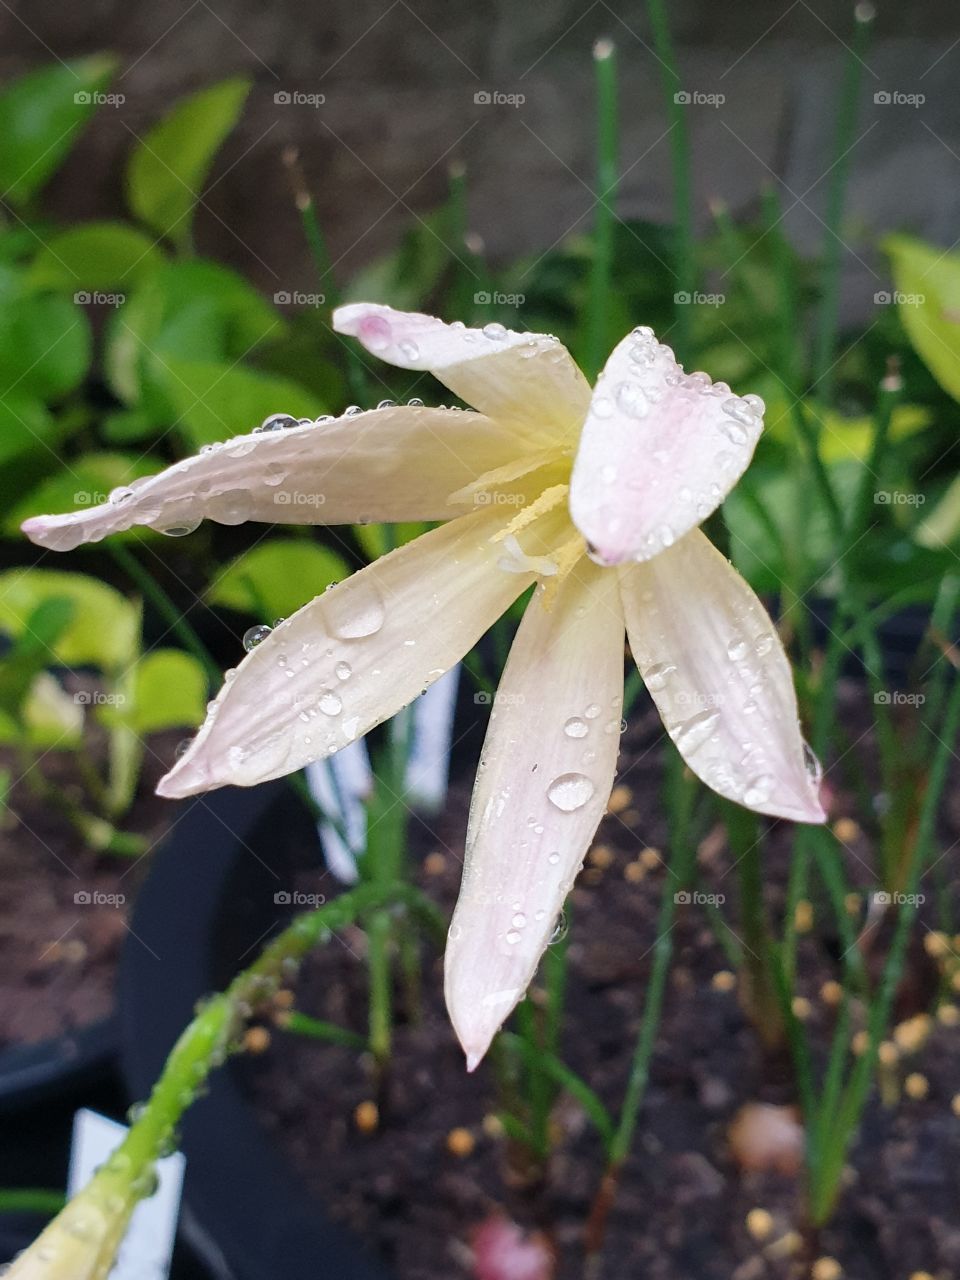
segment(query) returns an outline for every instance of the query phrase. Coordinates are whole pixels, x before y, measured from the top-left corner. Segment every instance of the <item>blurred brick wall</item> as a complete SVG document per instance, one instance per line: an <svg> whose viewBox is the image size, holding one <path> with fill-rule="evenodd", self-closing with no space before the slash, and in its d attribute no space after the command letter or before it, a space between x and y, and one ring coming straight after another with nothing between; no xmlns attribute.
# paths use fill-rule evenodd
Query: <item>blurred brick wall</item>
<svg viewBox="0 0 960 1280"><path fill-rule="evenodd" d="M299 0L198 0L152 5L111 0L14 0L0 7L0 71L6 77L55 58L112 49L122 61L113 89L126 95L122 107L104 108L49 191L48 207L62 217L86 218L118 212L124 159L135 139L181 94L240 71L256 81L241 125L217 160L196 222L200 248L243 269L268 291L314 287L280 157L285 145L297 144L341 274L391 244L410 221L442 200L451 159L467 163L471 222L497 257L548 247L572 228L586 229L593 203L591 42L599 35L611 35L620 47L623 181L618 208L623 215L668 216L670 187L667 124L644 4L564 1L525 5L499 0L470 5L433 0L343 0L308 5ZM809 251L818 248L839 76L853 18L846 4L685 0L670 7L687 90L725 97L721 106L690 105L699 217L712 196L748 212L763 181L779 181L792 233ZM864 72L864 101L852 162L848 265L853 307L873 292L881 269L861 245L878 229L905 226L950 245L960 232L960 124L954 88L960 62L960 12L957 5L928 0L883 10ZM921 108L874 102L884 90L924 95ZM482 91L524 96L522 106L475 102ZM274 100L296 92L325 95L321 107Z"/></svg>

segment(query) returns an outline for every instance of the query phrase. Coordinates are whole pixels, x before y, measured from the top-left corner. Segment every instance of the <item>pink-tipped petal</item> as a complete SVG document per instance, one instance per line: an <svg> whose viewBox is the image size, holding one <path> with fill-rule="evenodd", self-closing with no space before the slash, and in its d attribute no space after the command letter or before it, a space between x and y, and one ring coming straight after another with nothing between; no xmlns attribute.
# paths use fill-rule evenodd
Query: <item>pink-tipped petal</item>
<svg viewBox="0 0 960 1280"><path fill-rule="evenodd" d="M239 436L178 463L155 476L115 491L107 503L61 515L32 517L21 526L32 542L61 552L140 524L166 532L188 532L205 518L233 525L249 520L286 524L323 524L446 518L472 508L470 495L450 506L447 498L486 471L514 461L520 449L512 431L478 414L462 411L398 405L300 426Z"/></svg>
<svg viewBox="0 0 960 1280"><path fill-rule="evenodd" d="M445 959L447 1008L471 1070L482 1057L495 1033L525 992L554 930L564 902L608 802L619 748L623 682L623 623L616 574L599 570L583 559L559 587L554 600L538 592L528 606L515 639L493 707L470 810L462 887L449 933Z"/></svg>
<svg viewBox="0 0 960 1280"><path fill-rule="evenodd" d="M747 583L699 530L694 530L648 563L621 568L622 601L632 653L669 733L691 770L718 793L758 812L816 824L826 819L818 797L819 771L802 738L790 665L771 618Z"/></svg>
<svg viewBox="0 0 960 1280"><path fill-rule="evenodd" d="M456 663L534 578L533 572L498 568L503 546L489 540L503 525L504 515L490 509L454 520L416 539L341 582L289 617L245 658L222 688L193 744L157 787L160 794L176 798L227 784L247 786L283 775L339 750L406 705Z"/></svg>
<svg viewBox="0 0 960 1280"><path fill-rule="evenodd" d="M519 428L531 443L573 446L590 401L590 388L578 367L562 344L552 336L507 330L500 324L490 324L481 329L467 328L418 313L404 313L379 304L357 303L336 309L333 320L336 331L356 337L373 355L400 368L428 371L464 401L495 420Z"/></svg>
<svg viewBox="0 0 960 1280"><path fill-rule="evenodd" d="M736 397L724 383L713 384L705 373L684 374L669 347L659 344L649 328L636 329L614 349L594 391L573 468L570 499L571 516L600 561L609 564L652 558L710 515L746 469L762 429L763 402L756 396Z"/></svg>

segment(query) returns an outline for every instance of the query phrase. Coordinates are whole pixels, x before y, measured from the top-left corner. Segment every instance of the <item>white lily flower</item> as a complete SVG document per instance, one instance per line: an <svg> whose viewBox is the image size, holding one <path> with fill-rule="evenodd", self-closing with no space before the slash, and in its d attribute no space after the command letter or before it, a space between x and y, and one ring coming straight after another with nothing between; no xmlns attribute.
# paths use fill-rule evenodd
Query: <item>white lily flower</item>
<svg viewBox="0 0 960 1280"><path fill-rule="evenodd" d="M429 371L477 412L395 405L322 423L242 436L125 490L100 507L27 521L23 529L40 545L61 550L139 524L181 533L201 520L330 523L427 519L447 522L348 578L294 614L248 655L221 691L191 747L159 785L162 795L184 796L228 783L250 786L331 754L395 713L451 668L529 585L538 584L516 636L493 709L470 811L463 882L446 949L446 993L449 1012L471 1068L527 988L607 803L619 752L624 632L665 725L691 770L722 795L759 812L805 822L823 822L815 767L805 754L789 664L773 624L753 591L698 529L747 467L762 427L762 401L683 370L648 328L639 328L617 345L594 391L557 339L488 325L482 331L366 303L339 308L333 325L394 366Z"/></svg>

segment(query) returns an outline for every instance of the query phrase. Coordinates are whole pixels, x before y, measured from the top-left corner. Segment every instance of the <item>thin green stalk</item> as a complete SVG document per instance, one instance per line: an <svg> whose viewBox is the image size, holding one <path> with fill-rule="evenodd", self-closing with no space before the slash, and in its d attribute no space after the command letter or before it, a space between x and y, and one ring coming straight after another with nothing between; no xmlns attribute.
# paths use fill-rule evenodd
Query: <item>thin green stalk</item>
<svg viewBox="0 0 960 1280"><path fill-rule="evenodd" d="M617 74L615 45L607 38L596 41L593 51L597 99L597 168L598 196L595 213L587 327L585 372L592 382L602 368L608 349L608 318L614 248L616 190L618 182Z"/></svg>
<svg viewBox="0 0 960 1280"><path fill-rule="evenodd" d="M582 1107L595 1126L609 1155L614 1132L612 1119L609 1112L599 1097L586 1082L554 1054L540 1050L530 1044L525 1037L509 1032L500 1032L504 1046L524 1061L526 1065L543 1073L555 1084L569 1093Z"/></svg>
<svg viewBox="0 0 960 1280"><path fill-rule="evenodd" d="M53 1216L65 1205L65 1197L62 1192L51 1190L27 1188L2 1188L0 1192L0 1213L33 1213Z"/></svg>
<svg viewBox="0 0 960 1280"><path fill-rule="evenodd" d="M116 542L109 542L106 548L116 563L134 582L144 597L150 602L184 646L204 668L213 687L218 687L222 680L222 672L184 614L180 612L164 590L126 547Z"/></svg>
<svg viewBox="0 0 960 1280"><path fill-rule="evenodd" d="M320 1020L296 1010L291 1010L278 1016L278 1025L285 1031L360 1051L366 1050L367 1045L366 1038L347 1029L325 1020Z"/></svg>
<svg viewBox="0 0 960 1280"><path fill-rule="evenodd" d="M741 922L744 946L743 962L744 968L746 1003L758 1034L765 1045L772 1047L781 1043L784 1029L779 1015L774 982L770 966L771 940L763 894L763 874L758 820L753 812L726 801L723 806L729 844L738 874L740 889Z"/></svg>
<svg viewBox="0 0 960 1280"><path fill-rule="evenodd" d="M838 333L842 243L841 235L845 198L857 118L857 108L864 64L874 17L873 5L861 3L854 10L855 28L845 67L839 102L837 108L836 157L831 171L825 218L826 229L823 256L823 285L815 340L813 365L815 382L825 403L831 403L835 378L834 353Z"/></svg>
<svg viewBox="0 0 960 1280"><path fill-rule="evenodd" d="M690 142L680 77L664 0L647 0L646 7L652 29L654 48L660 67L660 76L670 122L670 143L673 177L674 221L677 245L675 259L675 347L682 362L691 358L690 319L692 308L688 300L696 291L697 282L693 225Z"/></svg>

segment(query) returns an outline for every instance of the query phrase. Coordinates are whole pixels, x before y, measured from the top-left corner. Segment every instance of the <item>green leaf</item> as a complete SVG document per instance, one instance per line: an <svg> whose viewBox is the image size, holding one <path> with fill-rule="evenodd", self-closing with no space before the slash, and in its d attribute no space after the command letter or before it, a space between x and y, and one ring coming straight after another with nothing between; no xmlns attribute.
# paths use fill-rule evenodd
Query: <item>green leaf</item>
<svg viewBox="0 0 960 1280"><path fill-rule="evenodd" d="M290 615L333 583L347 576L351 570L339 555L328 548L308 541L276 538L264 541L229 565L210 588L207 597L210 603L248 613L267 621Z"/></svg>
<svg viewBox="0 0 960 1280"><path fill-rule="evenodd" d="M52 448L56 443L55 424L43 403L35 398L19 395L15 391L0 399L0 464L36 450L46 452L45 446Z"/></svg>
<svg viewBox="0 0 960 1280"><path fill-rule="evenodd" d="M162 252L151 238L134 228L116 222L96 222L73 228L48 237L30 267L28 279L33 287L90 291L129 288L164 261Z"/></svg>
<svg viewBox="0 0 960 1280"><path fill-rule="evenodd" d="M160 235L167 237L183 249L189 246L193 212L216 153L238 119L250 87L250 80L234 77L182 100L165 119L148 132L132 154L126 176L128 202L133 213Z"/></svg>
<svg viewBox="0 0 960 1280"><path fill-rule="evenodd" d="M37 397L47 402L58 399L76 387L85 377L90 364L92 345L90 327L84 308L76 306L67 298L50 295L32 295L26 292L24 273L8 268L0 268L0 385L16 392L18 396Z"/></svg>
<svg viewBox="0 0 960 1280"><path fill-rule="evenodd" d="M47 750L57 747L65 749L74 748L82 741L84 718L83 706L76 697L69 695L49 672L42 671L35 678L20 709L19 722L0 708L0 744L7 746L25 743L38 750Z"/></svg>
<svg viewBox="0 0 960 1280"><path fill-rule="evenodd" d="M439 209L423 217L406 233L397 249L362 268L351 280L345 292L345 301L363 301L372 297L382 299L400 310L415 310L435 291L445 272L457 263L450 245L450 218L446 209ZM461 245L460 257L466 259L469 253Z"/></svg>
<svg viewBox="0 0 960 1280"><path fill-rule="evenodd" d="M169 426L174 410L164 390L170 377L168 362L177 359L200 361L235 361L268 339L275 340L283 336L287 326L275 310L239 275L219 265L203 261L167 263L142 283L132 298L112 317L108 325L105 358L108 380L116 395L127 404L140 406L156 425Z"/></svg>
<svg viewBox="0 0 960 1280"><path fill-rule="evenodd" d="M390 525L378 524L355 525L353 532L368 561L372 562L396 547L402 546L425 533L431 526L424 522L401 522Z"/></svg>
<svg viewBox="0 0 960 1280"><path fill-rule="evenodd" d="M827 463L848 460L864 461L870 454L875 432L875 421L870 415L847 417L835 410L808 400L804 404L811 421L819 425L820 454ZM934 415L930 409L922 406L903 404L895 408L889 428L889 439L895 442L907 439L931 424ZM790 406L786 400L774 399L768 402L765 414L766 438L789 444L795 437L796 431Z"/></svg>
<svg viewBox="0 0 960 1280"><path fill-rule="evenodd" d="M84 125L97 107L96 95L106 87L116 65L116 60L100 54L68 63L46 67L18 79L0 94L0 187L7 201L21 206L46 183L73 146Z"/></svg>
<svg viewBox="0 0 960 1280"><path fill-rule="evenodd" d="M3 528L10 533L17 533L23 520L34 515L63 512L79 507L91 506L106 501L112 489L154 472L157 468L148 457L104 452L90 454L70 463L69 468L60 469L42 481L5 514ZM131 532L116 537L143 537L144 532Z"/></svg>
<svg viewBox="0 0 960 1280"><path fill-rule="evenodd" d="M926 548L935 549L955 544L960 538L960 476L956 476L949 485L933 509L922 521L917 528L914 535L918 543Z"/></svg>
<svg viewBox="0 0 960 1280"><path fill-rule="evenodd" d="M135 731L141 735L179 727L195 728L204 719L208 698L207 677L200 663L192 656L178 649L160 649L148 654L138 663L134 674L130 720Z"/></svg>
<svg viewBox="0 0 960 1280"><path fill-rule="evenodd" d="M193 448L248 432L273 412L284 412L296 417L314 417L323 410L313 394L290 380L263 374L242 366L201 361L171 360L164 365L165 389L172 405L174 420Z"/></svg>
<svg viewBox="0 0 960 1280"><path fill-rule="evenodd" d="M68 666L93 665L107 671L119 669L135 659L139 646L139 609L118 592L96 579L85 575L37 568L11 570L0 574L0 628L16 639L25 633L29 620L38 606L54 598L61 598L70 602L73 612L70 623L52 645L49 659Z"/></svg>
<svg viewBox="0 0 960 1280"><path fill-rule="evenodd" d="M0 708L16 723L21 723L23 705L37 675L55 661L55 647L61 640L72 622L75 610L73 602L68 598L54 595L41 600L34 606L0 665Z"/></svg>
<svg viewBox="0 0 960 1280"><path fill-rule="evenodd" d="M904 235L887 238L884 247L891 258L899 315L912 345L942 387L954 398L960 400L960 254L946 253Z"/></svg>

